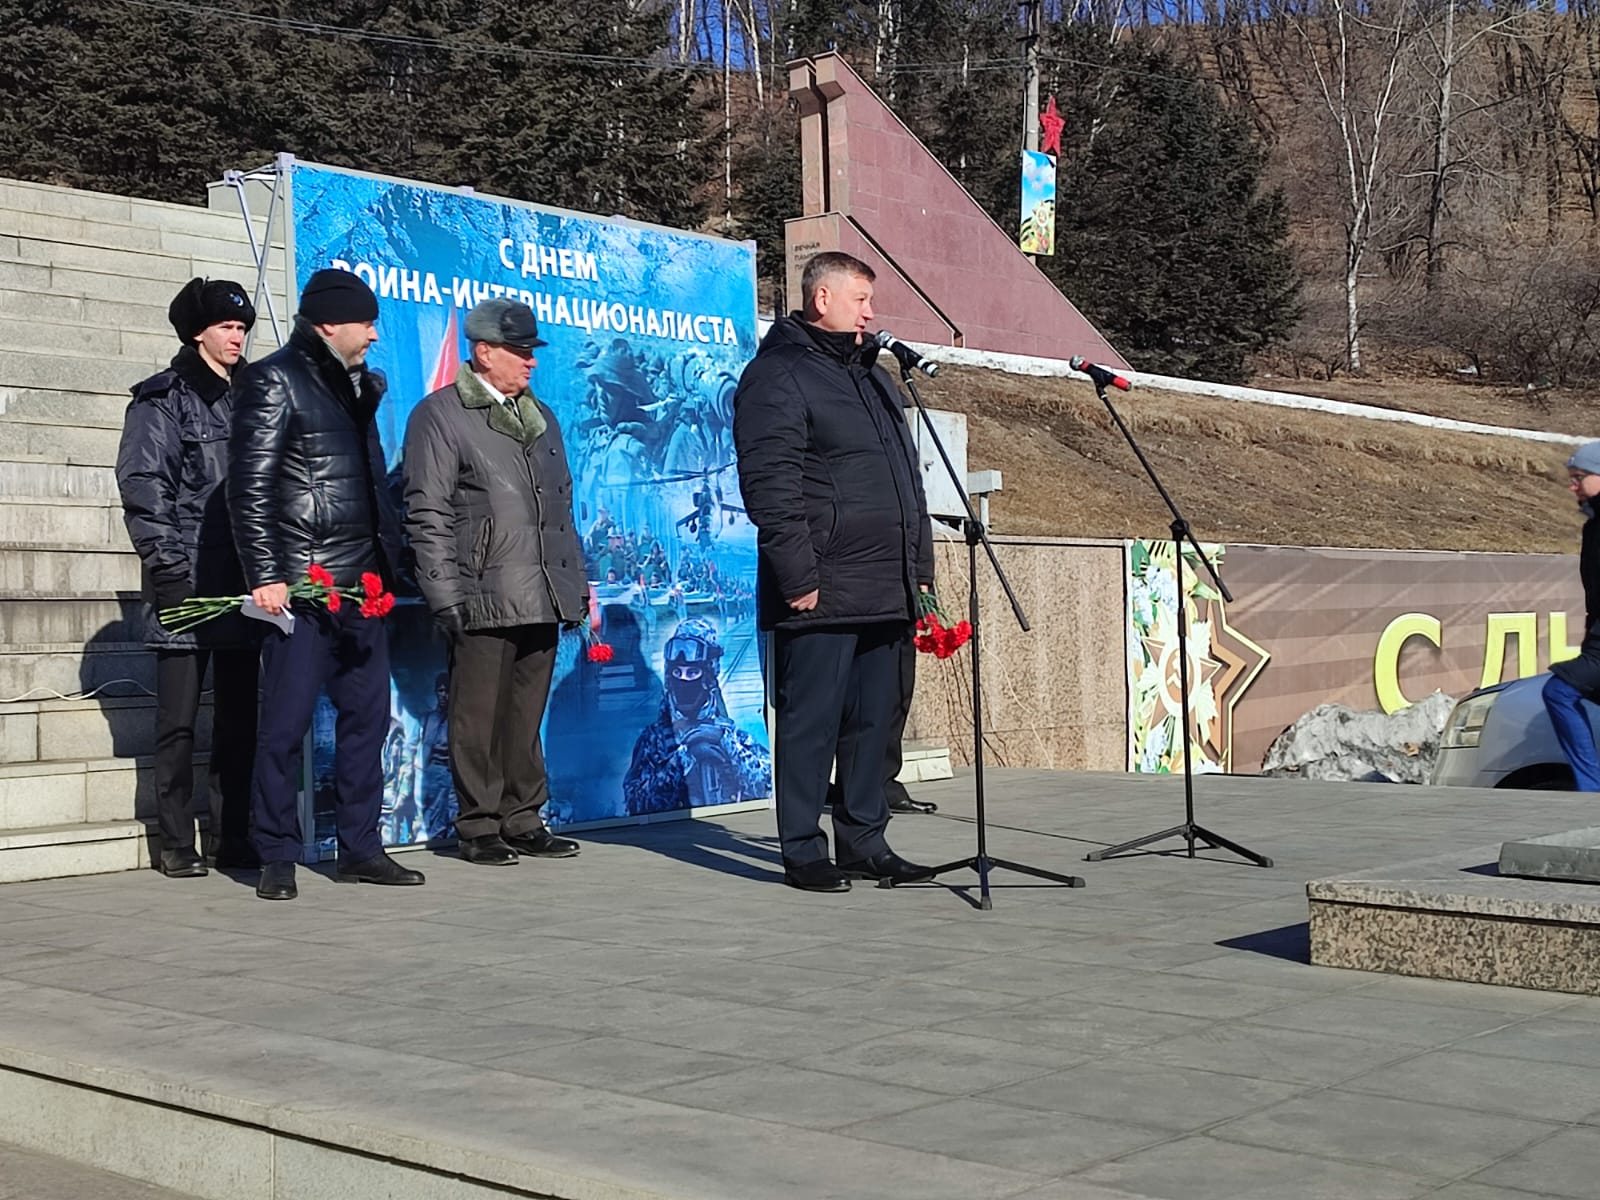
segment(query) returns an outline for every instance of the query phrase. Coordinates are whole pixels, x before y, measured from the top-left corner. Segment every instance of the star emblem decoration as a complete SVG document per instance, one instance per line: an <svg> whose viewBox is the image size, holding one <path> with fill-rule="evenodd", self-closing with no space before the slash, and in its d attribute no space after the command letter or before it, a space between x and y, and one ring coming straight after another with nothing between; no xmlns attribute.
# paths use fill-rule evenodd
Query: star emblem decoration
<svg viewBox="0 0 1600 1200"><path fill-rule="evenodd" d="M1060 156L1060 138L1066 122L1058 113L1055 97L1051 95L1045 110L1039 118L1043 136L1041 144L1041 152Z"/></svg>

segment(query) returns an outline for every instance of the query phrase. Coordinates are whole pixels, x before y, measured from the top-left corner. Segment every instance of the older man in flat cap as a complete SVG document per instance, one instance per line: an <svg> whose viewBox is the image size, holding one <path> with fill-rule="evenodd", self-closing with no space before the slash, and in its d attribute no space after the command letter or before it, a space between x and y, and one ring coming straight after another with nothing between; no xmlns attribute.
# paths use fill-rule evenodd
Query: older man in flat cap
<svg viewBox="0 0 1600 1200"><path fill-rule="evenodd" d="M471 310L463 326L472 351L453 383L424 398L409 418L404 455L406 523L422 592L450 645L450 710L448 748L459 805L456 825L462 859L478 864L513 865L520 856L559 858L578 854L579 844L549 832L540 814L549 792L539 732L551 684L560 627L590 619L583 556L573 518L571 474L556 417L528 388L536 348L543 346L532 309L522 303L492 298Z"/></svg>

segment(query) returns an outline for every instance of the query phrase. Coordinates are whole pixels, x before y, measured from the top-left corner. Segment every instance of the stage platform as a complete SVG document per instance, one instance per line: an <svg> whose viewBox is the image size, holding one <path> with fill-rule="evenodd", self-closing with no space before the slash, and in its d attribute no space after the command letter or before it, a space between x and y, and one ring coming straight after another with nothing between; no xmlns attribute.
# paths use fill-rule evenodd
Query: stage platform
<svg viewBox="0 0 1600 1200"><path fill-rule="evenodd" d="M990 774L991 853L1087 879L1074 891L999 872L990 913L945 884L817 897L781 886L770 812L586 835L581 858L493 869L417 854L429 886L401 891L340 885L303 870L298 902L264 904L244 879L165 880L150 871L0 886L0 1141L217 1200L477 1200L504 1195L578 1200L1131 1200L1593 1199L1600 1151L1600 1000L1563 993L1409 978L1309 965L1306 883L1593 822L1592 797L1202 776L1195 784L1202 823L1277 860L1265 870L1214 852L1084 863L1083 853L1181 820L1179 779L1001 770ZM897 850L928 862L972 853L971 775L912 789L942 806L939 816L897 816L889 830Z"/></svg>

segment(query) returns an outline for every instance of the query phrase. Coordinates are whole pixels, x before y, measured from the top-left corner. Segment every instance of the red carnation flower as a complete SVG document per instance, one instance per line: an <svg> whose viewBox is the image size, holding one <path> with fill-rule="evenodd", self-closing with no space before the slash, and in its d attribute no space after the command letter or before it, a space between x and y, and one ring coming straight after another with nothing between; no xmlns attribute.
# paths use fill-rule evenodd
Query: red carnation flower
<svg viewBox="0 0 1600 1200"><path fill-rule="evenodd" d="M587 657L589 661L597 663L607 663L612 661L615 655L614 648L608 644L601 642L594 642L587 648Z"/></svg>
<svg viewBox="0 0 1600 1200"><path fill-rule="evenodd" d="M325 588L335 588L335 580L327 569L313 562L307 569L307 577L313 583ZM336 610L336 606L329 606Z"/></svg>
<svg viewBox="0 0 1600 1200"><path fill-rule="evenodd" d="M360 609L362 616L369 618L376 617L380 618L386 616L392 609L394 605L394 598L392 594L385 592L370 596L361 602Z"/></svg>
<svg viewBox="0 0 1600 1200"><path fill-rule="evenodd" d="M325 603L328 611L335 613L340 611L342 600L340 593L336 590L330 590L325 598Z"/></svg>
<svg viewBox="0 0 1600 1200"><path fill-rule="evenodd" d="M384 594L383 580L378 574L371 572L366 572L361 575L361 584L367 600L375 600Z"/></svg>

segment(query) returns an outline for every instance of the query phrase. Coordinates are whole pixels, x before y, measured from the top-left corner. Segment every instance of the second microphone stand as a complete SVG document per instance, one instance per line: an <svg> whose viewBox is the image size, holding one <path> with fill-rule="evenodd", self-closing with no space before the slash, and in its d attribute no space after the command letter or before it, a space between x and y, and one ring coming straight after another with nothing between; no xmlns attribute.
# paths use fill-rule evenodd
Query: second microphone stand
<svg viewBox="0 0 1600 1200"><path fill-rule="evenodd" d="M1082 879L990 856L987 852L980 616L977 563L977 546L983 545L991 566L1008 599L1021 630L1029 631L1029 622L999 562L984 525L979 521L967 494L966 480L958 473L934 427L906 362L900 361L902 378L922 419L923 428L937 450L964 508L963 531L968 552L968 619L972 631L970 640L973 711L973 758L976 810L977 854L928 869L917 881L968 868L977 873L980 891L979 909L992 909L989 878L991 870L1000 868L1074 888L1085 886Z"/></svg>
<svg viewBox="0 0 1600 1200"><path fill-rule="evenodd" d="M1209 558L1195 540L1188 524L1105 391L1105 382L1090 370L1097 394L1172 515L1170 530L1174 547L1176 576L1178 653L1180 692L1179 737L1182 741L1185 806L1185 820L1179 825L1089 853L1085 856L1087 861L1099 861L1175 837L1183 838L1187 844L1187 857L1194 858L1197 842L1204 842L1208 848L1229 851L1262 867L1272 867L1272 860L1199 825L1195 819L1189 728L1190 712L1187 635L1183 565L1185 543L1191 546L1224 600L1231 602L1233 598Z"/></svg>

